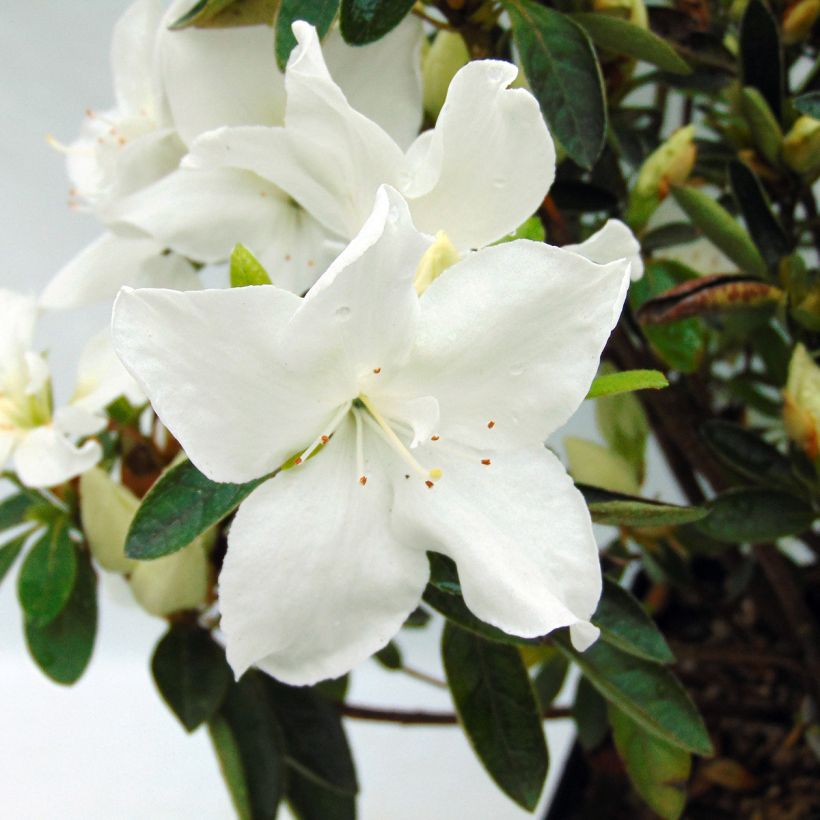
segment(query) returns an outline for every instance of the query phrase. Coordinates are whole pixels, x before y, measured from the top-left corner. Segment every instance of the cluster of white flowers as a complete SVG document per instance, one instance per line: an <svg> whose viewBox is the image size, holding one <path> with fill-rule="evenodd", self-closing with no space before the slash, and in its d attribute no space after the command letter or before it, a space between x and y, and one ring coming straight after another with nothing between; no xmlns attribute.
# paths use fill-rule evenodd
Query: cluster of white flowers
<svg viewBox="0 0 820 820"><path fill-rule="evenodd" d="M158 0L137 0L117 25L112 52L116 105L110 112L88 112L78 141L66 147L74 197L103 223L107 232L57 274L40 299L44 309L62 309L120 294L114 307L113 340L118 356L196 467L214 482L247 482L270 474L296 455L295 465L261 484L243 503L230 527L228 552L219 580L219 605L229 661L238 675L253 664L292 684L341 675L388 642L417 605L428 578L427 550L449 555L457 565L465 602L480 619L518 636L537 636L568 625L577 648L589 646L598 632L589 622L600 594L600 568L588 510L563 467L542 442L579 407L595 374L604 344L621 311L630 276L641 275L637 243L625 225L612 220L583 245L561 248L523 239L494 245L538 210L554 177L555 152L537 103L526 89L509 87L518 72L512 64L491 60L470 62L455 75L434 128L421 132L421 22L411 16L378 43L353 49L332 29L323 43L306 22L293 25L297 42L284 75L276 68L270 27L167 30L191 2L176 2L164 14ZM15 446L15 467L26 484L52 486L89 470L99 459L104 403L133 387L114 368L105 385L52 414L44 360L28 351L33 305L4 296L0 304L0 459ZM197 269L226 261L240 242L262 262L274 284L230 289L202 288Z"/></svg>

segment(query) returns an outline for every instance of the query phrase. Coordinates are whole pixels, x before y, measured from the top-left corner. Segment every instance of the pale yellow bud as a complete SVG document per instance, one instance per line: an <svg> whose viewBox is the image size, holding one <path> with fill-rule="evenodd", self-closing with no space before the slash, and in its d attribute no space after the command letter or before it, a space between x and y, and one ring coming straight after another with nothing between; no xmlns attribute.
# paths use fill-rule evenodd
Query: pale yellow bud
<svg viewBox="0 0 820 820"><path fill-rule="evenodd" d="M784 43L788 45L800 42L807 37L820 15L820 0L800 0L788 8L784 14L781 29Z"/></svg>
<svg viewBox="0 0 820 820"><path fill-rule="evenodd" d="M594 0L593 7L593 11L626 20L642 28L648 28L648 16L643 0Z"/></svg>
<svg viewBox="0 0 820 820"><path fill-rule="evenodd" d="M420 296L443 271L459 261L460 255L444 231L439 231L433 243L427 250L420 261L415 274L414 281L416 292Z"/></svg>
<svg viewBox="0 0 820 820"><path fill-rule="evenodd" d="M793 352L789 367L788 379L784 394L784 426L789 437L802 448L814 462L820 453L820 369L802 344L798 344Z"/></svg>
<svg viewBox="0 0 820 820"><path fill-rule="evenodd" d="M437 118L444 104L450 83L456 72L468 62L470 58L468 49L460 33L441 30L436 35L430 47L426 51L422 59L423 100L424 109L433 119Z"/></svg>
<svg viewBox="0 0 820 820"><path fill-rule="evenodd" d="M796 121L784 139L782 150L783 159L792 170L808 178L813 178L820 173L820 121L808 115L803 115Z"/></svg>

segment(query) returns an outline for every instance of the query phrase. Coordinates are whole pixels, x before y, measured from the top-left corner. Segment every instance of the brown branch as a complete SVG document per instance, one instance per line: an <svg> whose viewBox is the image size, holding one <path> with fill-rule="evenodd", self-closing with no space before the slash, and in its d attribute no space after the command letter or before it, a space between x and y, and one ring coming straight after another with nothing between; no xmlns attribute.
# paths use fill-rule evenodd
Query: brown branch
<svg viewBox="0 0 820 820"><path fill-rule="evenodd" d="M342 716L357 719L369 721L394 723L404 725L455 725L459 722L455 713L372 708L345 703L340 703L339 709ZM572 716L571 708L550 708L543 713L543 719L557 719L568 718Z"/></svg>

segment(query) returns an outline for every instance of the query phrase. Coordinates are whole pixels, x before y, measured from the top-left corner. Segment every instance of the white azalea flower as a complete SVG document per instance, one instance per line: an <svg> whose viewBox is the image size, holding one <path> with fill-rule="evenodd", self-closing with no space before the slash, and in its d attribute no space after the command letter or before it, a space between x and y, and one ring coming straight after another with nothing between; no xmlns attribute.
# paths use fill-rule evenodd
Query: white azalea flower
<svg viewBox="0 0 820 820"><path fill-rule="evenodd" d="M14 467L21 481L27 486L38 487L54 486L82 473L96 464L103 454L98 442L90 439L78 447L73 441L99 432L106 424L105 418L99 414L100 405L88 400L73 402L54 411L49 370L44 358L31 350L36 316L36 305L34 299L6 290L0 290L0 468L13 456ZM90 371L86 368L86 378L90 378Z"/></svg>
<svg viewBox="0 0 820 820"><path fill-rule="evenodd" d="M117 353L144 388L159 415L200 470L215 481L244 482L265 475L299 452L302 461L262 485L243 502L232 526L218 593L229 660L237 676L253 664L289 683L303 684L342 674L385 644L417 604L429 576L425 550L441 551L456 561L466 603L481 619L515 635L536 636L568 624L576 647L585 648L598 634L589 622L600 593L600 570L588 510L559 461L541 442L580 405L594 376L603 345L620 312L628 281L628 260L601 266L571 252L523 240L479 250L446 270L418 297L413 279L432 240L416 231L402 197L389 188L380 190L372 216L304 299L273 286L181 293L161 290L123 291L114 307L113 332Z"/></svg>
<svg viewBox="0 0 820 820"><path fill-rule="evenodd" d="M380 124L357 110L328 70L315 29L302 21L293 26L298 43L289 61L285 79L287 98L283 127L250 126L218 129L196 139L183 169L122 203L117 213L122 223L136 226L186 255L204 259L222 255L238 240L249 246L268 269L275 284L303 293L343 243L355 236L372 209L375 192L383 182L399 189L408 198L415 223L429 234L444 229L459 251L484 246L512 231L538 208L554 176L554 148L535 99L526 90L506 88L518 72L511 64L498 61L472 62L456 75L435 128L419 136L406 151Z"/></svg>

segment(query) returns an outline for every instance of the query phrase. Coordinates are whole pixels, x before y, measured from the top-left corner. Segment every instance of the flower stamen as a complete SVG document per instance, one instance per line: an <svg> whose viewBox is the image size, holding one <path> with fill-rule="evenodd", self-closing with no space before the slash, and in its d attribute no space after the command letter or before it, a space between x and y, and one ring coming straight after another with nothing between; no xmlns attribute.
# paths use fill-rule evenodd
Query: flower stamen
<svg viewBox="0 0 820 820"><path fill-rule="evenodd" d="M327 443L329 439L340 425L346 416L352 406L352 402L347 401L339 410L333 418L328 426L327 432L320 434L297 458L294 462L294 465L298 465L304 462L321 446Z"/></svg>

